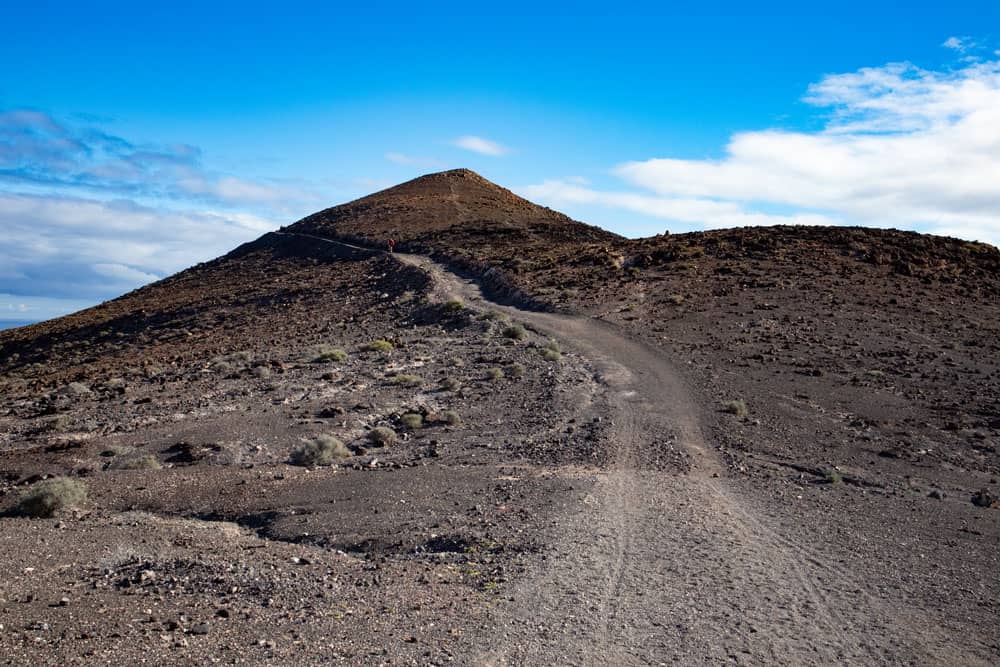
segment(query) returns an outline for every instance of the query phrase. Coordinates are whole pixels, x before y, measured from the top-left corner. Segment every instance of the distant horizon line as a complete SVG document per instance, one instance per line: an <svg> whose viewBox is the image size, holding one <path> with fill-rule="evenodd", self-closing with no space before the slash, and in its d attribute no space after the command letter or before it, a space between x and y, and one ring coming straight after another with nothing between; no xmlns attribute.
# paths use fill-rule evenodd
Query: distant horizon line
<svg viewBox="0 0 1000 667"><path fill-rule="evenodd" d="M45 321L45 319L17 320L4 320L0 319L0 331L23 327ZM48 318L51 319L56 319L63 316L58 316L55 318Z"/></svg>

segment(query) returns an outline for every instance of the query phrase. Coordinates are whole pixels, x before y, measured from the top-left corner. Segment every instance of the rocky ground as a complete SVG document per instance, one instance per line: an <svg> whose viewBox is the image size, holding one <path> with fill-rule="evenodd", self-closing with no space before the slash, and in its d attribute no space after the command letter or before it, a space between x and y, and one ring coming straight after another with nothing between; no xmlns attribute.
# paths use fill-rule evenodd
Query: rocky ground
<svg viewBox="0 0 1000 667"><path fill-rule="evenodd" d="M82 508L49 519L3 518L2 652L11 663L199 661L306 662L338 658L350 663L424 664L445 661L528 555L543 548L531 527L575 490L538 464L599 465L604 459L599 415L589 408L594 382L582 361L570 354L545 359L547 339L516 328L500 313L430 300L428 276L383 257L326 259L323 265L282 247L254 249L200 269L161 290L189 289L199 297L180 314L154 292L143 300L153 326L118 327L114 319L37 336L5 338L2 503L11 509L22 490L52 476L68 476L86 483L89 498ZM327 467L292 466L289 456L304 440L330 434L345 442L350 454ZM382 446L368 438L375 426L388 427L396 442ZM219 274L242 277L238 283L215 281ZM407 415L420 415L421 426L403 423ZM381 339L391 350L366 351Z"/></svg>
<svg viewBox="0 0 1000 667"><path fill-rule="evenodd" d="M222 257L89 311L0 335L0 645L5 663L314 664L720 664L988 664L997 662L1000 439L1000 252L988 246L880 230L780 228L715 232L627 241L519 199L469 171L436 175L321 213ZM18 499L55 476L84 483L88 499L45 519L18 513ZM332 436L344 444L329 463L295 466L296 449ZM390 235L416 254L393 257L323 238L378 246Z"/></svg>

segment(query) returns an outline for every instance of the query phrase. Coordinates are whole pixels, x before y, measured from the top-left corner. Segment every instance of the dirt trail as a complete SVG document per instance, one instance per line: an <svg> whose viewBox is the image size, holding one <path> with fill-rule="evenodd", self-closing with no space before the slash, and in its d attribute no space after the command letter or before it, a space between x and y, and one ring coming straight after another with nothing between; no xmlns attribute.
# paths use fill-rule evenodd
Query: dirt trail
<svg viewBox="0 0 1000 667"><path fill-rule="evenodd" d="M500 310L587 359L602 386L611 418L612 465L596 474L593 489L580 507L570 509L550 531L551 552L495 611L495 630L466 661L481 665L817 664L990 664L988 648L942 633L931 616L909 611L867 592L876 590L862 572L850 572L824 553L821 541L811 546L783 537L781 525L748 509L702 434L699 418L703 411L660 351L629 339L611 325L584 318L524 311L486 301L476 284L423 257L397 254L398 260L421 268L433 275L438 299L461 298L470 308ZM688 469L682 472L659 465L660 455L673 443L688 453ZM583 474L578 470L561 472L569 476Z"/></svg>

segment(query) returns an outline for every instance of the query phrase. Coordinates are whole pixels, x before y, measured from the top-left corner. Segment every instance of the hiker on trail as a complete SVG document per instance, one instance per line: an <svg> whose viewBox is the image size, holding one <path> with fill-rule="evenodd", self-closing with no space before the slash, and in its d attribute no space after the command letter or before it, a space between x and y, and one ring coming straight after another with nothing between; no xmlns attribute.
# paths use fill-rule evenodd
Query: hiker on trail
<svg viewBox="0 0 1000 667"><path fill-rule="evenodd" d="M389 253L392 253L395 245L395 243L394 239L390 238L387 242L387 248Z"/></svg>

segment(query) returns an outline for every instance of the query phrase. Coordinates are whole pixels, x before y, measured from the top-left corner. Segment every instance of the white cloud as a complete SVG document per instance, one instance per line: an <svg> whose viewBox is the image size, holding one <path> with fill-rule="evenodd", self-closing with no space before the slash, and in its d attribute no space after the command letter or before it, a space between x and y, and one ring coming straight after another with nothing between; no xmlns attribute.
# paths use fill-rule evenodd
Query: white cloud
<svg viewBox="0 0 1000 667"><path fill-rule="evenodd" d="M203 166L200 148L184 144L158 145L136 144L93 127L62 123L42 112L21 110L0 110L0 186L49 188L64 194L69 191L91 193L104 197L110 194L131 197L209 202L215 205L244 207L266 205L276 210L287 210L288 205L314 204L319 200L318 194L299 184L295 187L275 180L254 180L218 173Z"/></svg>
<svg viewBox="0 0 1000 667"><path fill-rule="evenodd" d="M511 149L501 144L491 140L476 136L467 135L456 139L451 143L455 146L470 151L491 156L502 156L510 153Z"/></svg>
<svg viewBox="0 0 1000 667"><path fill-rule="evenodd" d="M785 218L878 226L894 226L1000 244L1000 61L969 63L955 70L928 71L903 62L827 76L809 88L805 101L829 112L823 129L814 133L769 129L733 134L722 160L694 160L666 157L629 162L615 167L614 174L641 192L601 192L548 183L530 188L541 201L555 205L561 199L591 197L593 202L677 221L712 227L753 224L773 218L760 210L791 211Z"/></svg>
<svg viewBox="0 0 1000 667"><path fill-rule="evenodd" d="M65 123L38 111L0 110L0 229L4 230L0 253L0 290L27 304L25 313L36 319L57 315L103 300L221 254L278 226L276 218L286 222L322 202L312 182L271 179L250 179L217 172L203 166L201 150L186 144L138 144L79 123Z"/></svg>
<svg viewBox="0 0 1000 667"><path fill-rule="evenodd" d="M942 43L942 46L962 53L966 52L970 48L976 46L976 43L968 36L959 37L955 36L951 36L946 41Z"/></svg>
<svg viewBox="0 0 1000 667"><path fill-rule="evenodd" d="M652 217L711 227L726 227L772 225L825 225L836 224L838 220L822 215L805 213L790 215L769 214L747 211L738 203L699 198L685 198L654 196L631 192L616 192L598 191L563 181L554 180L523 188L523 192L527 198L545 202L557 207L579 205L595 205L621 209Z"/></svg>
<svg viewBox="0 0 1000 667"><path fill-rule="evenodd" d="M207 210L176 210L147 207L123 200L103 201L91 199L4 193L0 192L0 225L4 230L4 242L0 247L0 265L6 268L0 279L0 292L19 295L19 299L46 297L69 300L76 305L86 298L92 304L227 252L239 244L254 239L264 232L277 227L278 223L249 214Z"/></svg>
<svg viewBox="0 0 1000 667"><path fill-rule="evenodd" d="M162 277L152 273L145 272L123 264L113 263L97 263L92 265L93 270L97 273L124 282L138 284L143 284L155 281Z"/></svg>

